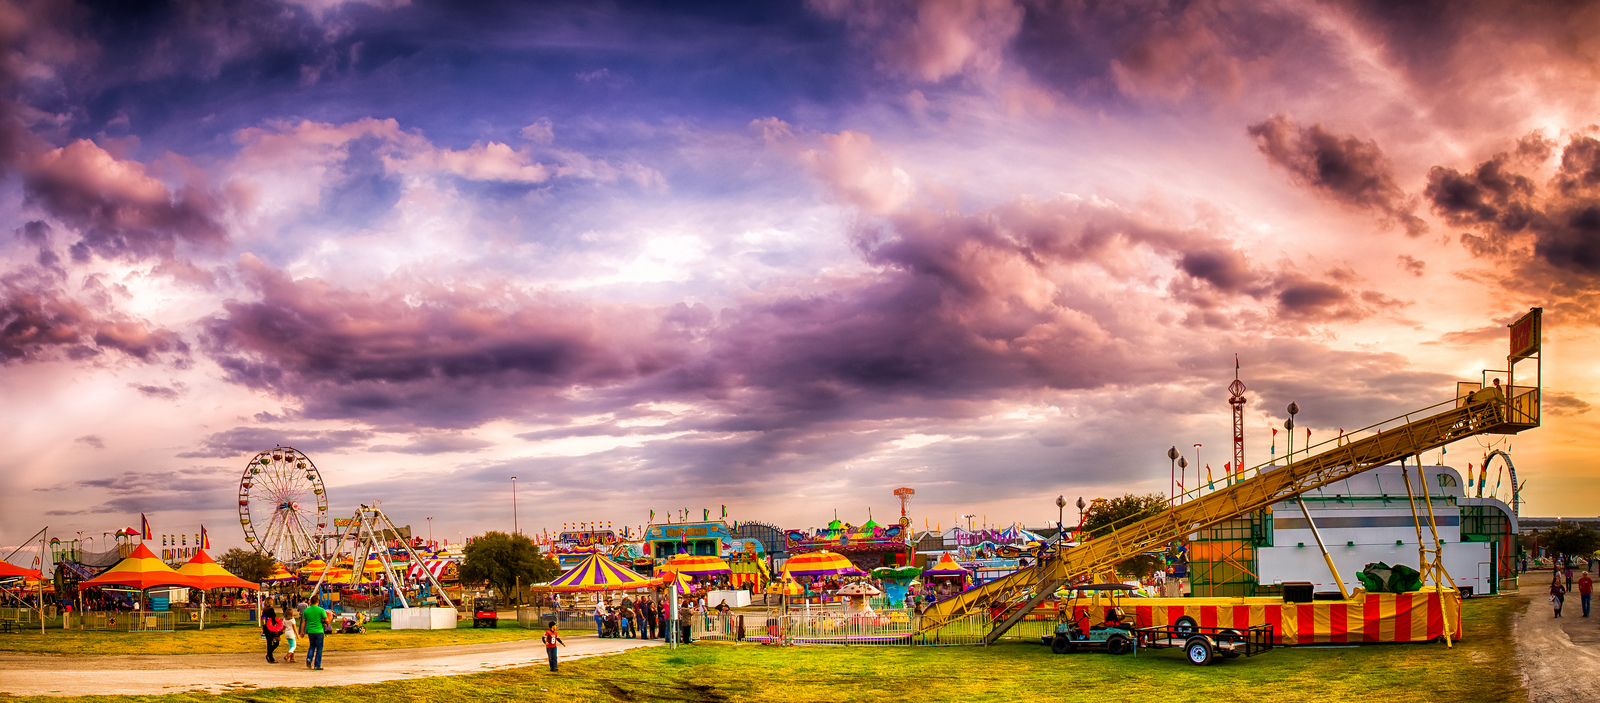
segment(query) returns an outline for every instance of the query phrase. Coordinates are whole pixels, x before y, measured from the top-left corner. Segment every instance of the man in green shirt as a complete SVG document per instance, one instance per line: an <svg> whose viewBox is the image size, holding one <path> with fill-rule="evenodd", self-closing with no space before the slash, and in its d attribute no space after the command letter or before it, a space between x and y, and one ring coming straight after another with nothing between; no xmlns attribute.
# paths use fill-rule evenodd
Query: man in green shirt
<svg viewBox="0 0 1600 703"><path fill-rule="evenodd" d="M305 662L308 669L322 670L321 661L325 635L331 619L331 613L317 605L311 605L303 601L301 605L302 613L302 619L309 642Z"/></svg>

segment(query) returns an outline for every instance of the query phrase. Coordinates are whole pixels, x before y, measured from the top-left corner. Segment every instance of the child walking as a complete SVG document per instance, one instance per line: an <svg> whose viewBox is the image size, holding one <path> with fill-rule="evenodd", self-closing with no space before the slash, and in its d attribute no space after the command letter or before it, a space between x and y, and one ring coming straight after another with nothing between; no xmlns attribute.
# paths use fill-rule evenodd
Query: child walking
<svg viewBox="0 0 1600 703"><path fill-rule="evenodd" d="M299 625L299 621L294 610L286 607L285 630L284 634L287 644L286 661L289 663L294 663L298 639L297 629Z"/></svg>

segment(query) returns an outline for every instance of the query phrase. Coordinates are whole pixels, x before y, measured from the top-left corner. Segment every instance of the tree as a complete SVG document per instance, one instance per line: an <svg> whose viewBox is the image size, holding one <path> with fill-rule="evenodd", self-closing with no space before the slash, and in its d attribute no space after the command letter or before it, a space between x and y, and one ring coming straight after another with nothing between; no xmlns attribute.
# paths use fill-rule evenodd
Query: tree
<svg viewBox="0 0 1600 703"><path fill-rule="evenodd" d="M270 557L252 550L245 550L237 547L226 551L217 562L227 571L245 580L257 583L271 576L274 570L274 563Z"/></svg>
<svg viewBox="0 0 1600 703"><path fill-rule="evenodd" d="M1084 511L1084 530L1096 537L1108 534L1115 527L1119 527L1139 520L1157 515L1168 508L1168 498L1158 493L1144 495L1126 494L1120 497L1110 499L1094 498Z"/></svg>
<svg viewBox="0 0 1600 703"><path fill-rule="evenodd" d="M473 540L465 549L463 562L460 568L460 579L466 583L488 583L499 595L502 601L508 601L518 582L524 585L551 580L560 574L559 566L552 559L542 554L528 537L519 534L511 535L501 532L491 531Z"/></svg>
<svg viewBox="0 0 1600 703"><path fill-rule="evenodd" d="M1169 508L1168 497L1154 493L1145 495L1126 494L1112 499L1094 498L1084 511L1084 530L1094 537L1106 536L1114 529L1159 514ZM1141 577L1147 577L1163 565L1163 558L1155 554L1141 554L1125 560L1117 565L1117 571Z"/></svg>
<svg viewBox="0 0 1600 703"><path fill-rule="evenodd" d="M1573 556L1588 555L1600 550L1600 533L1588 526L1569 522L1561 522L1550 529L1538 535L1539 544L1547 550L1568 557Z"/></svg>

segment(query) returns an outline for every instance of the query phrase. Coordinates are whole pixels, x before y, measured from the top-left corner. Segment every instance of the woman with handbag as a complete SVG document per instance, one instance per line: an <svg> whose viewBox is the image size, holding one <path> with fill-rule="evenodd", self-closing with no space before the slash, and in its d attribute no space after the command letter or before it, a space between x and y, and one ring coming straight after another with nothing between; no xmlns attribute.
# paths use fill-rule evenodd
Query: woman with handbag
<svg viewBox="0 0 1600 703"><path fill-rule="evenodd" d="M263 611L261 622L262 629L267 645L266 660L270 663L277 663L273 653L279 645L281 636L285 628L285 623L277 614L275 608L268 606Z"/></svg>
<svg viewBox="0 0 1600 703"><path fill-rule="evenodd" d="M1554 609L1554 617L1560 618L1564 601L1564 597L1566 593L1566 589L1562 583L1560 573L1556 572L1550 586L1551 602Z"/></svg>

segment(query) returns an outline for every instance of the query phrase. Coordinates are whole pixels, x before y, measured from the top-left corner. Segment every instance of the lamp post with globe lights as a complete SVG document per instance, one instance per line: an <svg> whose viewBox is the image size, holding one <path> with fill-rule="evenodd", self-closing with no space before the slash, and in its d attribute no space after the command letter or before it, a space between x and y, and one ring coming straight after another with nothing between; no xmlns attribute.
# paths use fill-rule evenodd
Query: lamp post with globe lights
<svg viewBox="0 0 1600 703"><path fill-rule="evenodd" d="M1058 507L1058 533L1064 532L1064 509L1066 502L1063 495L1058 495L1058 497L1055 501L1055 503Z"/></svg>
<svg viewBox="0 0 1600 703"><path fill-rule="evenodd" d="M1167 453L1171 465L1169 475L1169 503L1173 502L1176 496L1177 476L1176 462L1179 456L1175 446L1172 446Z"/></svg>
<svg viewBox="0 0 1600 703"><path fill-rule="evenodd" d="M1080 496L1076 502L1076 507L1078 508L1080 515L1080 526L1084 523L1084 512L1086 505L1084 499Z"/></svg>

